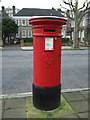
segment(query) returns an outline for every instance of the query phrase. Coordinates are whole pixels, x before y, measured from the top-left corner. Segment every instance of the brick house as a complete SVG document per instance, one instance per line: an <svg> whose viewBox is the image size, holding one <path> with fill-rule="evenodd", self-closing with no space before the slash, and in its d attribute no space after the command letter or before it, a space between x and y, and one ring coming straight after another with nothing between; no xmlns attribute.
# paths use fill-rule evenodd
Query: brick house
<svg viewBox="0 0 90 120"><path fill-rule="evenodd" d="M18 32L16 36L18 38L27 38L32 37L32 27L29 23L29 21L32 17L47 16L53 16L64 17L61 13L53 9L46 9L32 8L23 8L23 9L18 12L18 13L13 16L13 18L18 26L19 26Z"/></svg>

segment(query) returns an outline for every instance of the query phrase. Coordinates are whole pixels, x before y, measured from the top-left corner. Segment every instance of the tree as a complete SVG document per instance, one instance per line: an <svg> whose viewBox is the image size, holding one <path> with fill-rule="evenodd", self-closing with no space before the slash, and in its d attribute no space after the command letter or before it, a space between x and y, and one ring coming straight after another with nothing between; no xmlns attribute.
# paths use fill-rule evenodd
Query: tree
<svg viewBox="0 0 90 120"><path fill-rule="evenodd" d="M88 26L85 26L85 32L84 37L85 35L84 39L84 43L85 45L89 45L89 42L90 40L88 40L88 33L89 31Z"/></svg>
<svg viewBox="0 0 90 120"><path fill-rule="evenodd" d="M88 13L88 8L89 10L88 5L90 2L87 2L87 0L84 1L86 2L84 2L82 7L80 9L78 6L78 0L73 1L75 0L68 0L68 2L67 2L64 0L63 1L63 3L67 5L68 5L69 9L68 9L64 7L62 7L62 6L60 3L61 8L67 9L66 10L66 11L70 11L71 13L70 15L69 12L62 11L60 8L60 10L61 12L66 14L68 18L72 19L73 20L75 25L74 26L74 34L73 47L75 48L79 48L79 27L82 20L84 16ZM84 12L79 12L82 11Z"/></svg>
<svg viewBox="0 0 90 120"><path fill-rule="evenodd" d="M2 33L3 43L5 43L5 39L8 37L15 36L18 30L18 27L14 20L11 20L13 19L6 17L8 18L3 18L2 21Z"/></svg>

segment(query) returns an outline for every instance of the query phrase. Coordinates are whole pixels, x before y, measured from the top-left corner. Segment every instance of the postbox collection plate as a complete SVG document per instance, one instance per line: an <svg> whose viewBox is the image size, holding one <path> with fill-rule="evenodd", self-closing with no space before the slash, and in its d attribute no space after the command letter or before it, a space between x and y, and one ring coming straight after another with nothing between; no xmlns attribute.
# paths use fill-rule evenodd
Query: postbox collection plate
<svg viewBox="0 0 90 120"><path fill-rule="evenodd" d="M52 38L49 37L45 38L45 50L54 50L54 39Z"/></svg>

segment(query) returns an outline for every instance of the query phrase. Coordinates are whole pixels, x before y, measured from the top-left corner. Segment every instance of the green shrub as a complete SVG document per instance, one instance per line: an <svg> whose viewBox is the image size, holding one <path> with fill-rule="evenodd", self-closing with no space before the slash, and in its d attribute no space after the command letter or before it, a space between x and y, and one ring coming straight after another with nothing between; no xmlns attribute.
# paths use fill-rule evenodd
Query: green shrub
<svg viewBox="0 0 90 120"><path fill-rule="evenodd" d="M33 42L33 38L32 37L30 38L22 38L23 41L24 39L24 43L26 43Z"/></svg>
<svg viewBox="0 0 90 120"><path fill-rule="evenodd" d="M62 43L65 44L69 42L69 38L65 37L67 38L62 38Z"/></svg>

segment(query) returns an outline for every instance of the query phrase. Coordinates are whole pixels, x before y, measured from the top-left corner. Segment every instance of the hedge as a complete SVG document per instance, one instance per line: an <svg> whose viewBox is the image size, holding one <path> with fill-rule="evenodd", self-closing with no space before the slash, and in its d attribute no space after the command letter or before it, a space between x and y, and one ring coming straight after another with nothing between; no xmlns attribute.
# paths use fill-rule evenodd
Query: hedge
<svg viewBox="0 0 90 120"><path fill-rule="evenodd" d="M62 43L64 44L69 42L69 38L62 38Z"/></svg>
<svg viewBox="0 0 90 120"><path fill-rule="evenodd" d="M25 43L32 42L33 42L33 38L32 37L30 38L22 38L22 41L23 39Z"/></svg>
<svg viewBox="0 0 90 120"><path fill-rule="evenodd" d="M32 37L30 38L22 38L22 41L23 39L25 43L32 42L33 42L33 38ZM69 38L62 38L62 43L64 44L69 42Z"/></svg>

